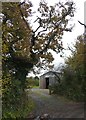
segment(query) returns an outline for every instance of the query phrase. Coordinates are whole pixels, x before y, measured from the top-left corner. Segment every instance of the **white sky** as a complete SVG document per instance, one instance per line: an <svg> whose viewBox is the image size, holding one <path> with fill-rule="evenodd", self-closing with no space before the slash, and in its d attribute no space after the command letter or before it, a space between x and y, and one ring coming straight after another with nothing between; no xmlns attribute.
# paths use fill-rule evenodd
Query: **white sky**
<svg viewBox="0 0 86 120"><path fill-rule="evenodd" d="M67 45L69 44L72 45L70 44L75 42L74 41L78 38L76 37L82 34L83 34L84 30L84 27L79 24L78 21L78 20L82 22L83 24L84 22L84 4L85 0L73 0L76 5L76 10L75 15L72 22L75 24L75 27L74 27L72 32L66 32L63 37L63 43L65 44L62 44L66 47L64 48L67 48ZM53 53L54 59L55 59L53 63L56 65L54 66L58 66L60 63L64 63L64 59L59 57L60 56L55 53ZM31 0L31 1L33 5L34 10L36 10L38 8L40 0ZM45 0L51 5L54 5L54 3L58 3L60 1L60 2L63 1L64 2L68 0ZM68 50L67 52L66 50L65 55L69 56L66 54L69 54Z"/></svg>

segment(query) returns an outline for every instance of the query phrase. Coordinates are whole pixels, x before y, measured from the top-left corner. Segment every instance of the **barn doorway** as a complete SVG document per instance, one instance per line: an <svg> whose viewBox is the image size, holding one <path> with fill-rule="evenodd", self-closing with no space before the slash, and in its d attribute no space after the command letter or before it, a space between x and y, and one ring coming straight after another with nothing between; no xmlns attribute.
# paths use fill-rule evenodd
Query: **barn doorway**
<svg viewBox="0 0 86 120"><path fill-rule="evenodd" d="M48 89L49 83L49 77L45 78L46 80L46 89Z"/></svg>

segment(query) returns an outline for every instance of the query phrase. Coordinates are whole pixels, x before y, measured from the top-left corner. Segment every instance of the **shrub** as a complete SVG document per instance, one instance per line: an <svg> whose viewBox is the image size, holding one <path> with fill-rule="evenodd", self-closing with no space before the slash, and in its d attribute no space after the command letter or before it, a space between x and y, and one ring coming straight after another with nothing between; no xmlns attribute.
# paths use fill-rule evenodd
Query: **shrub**
<svg viewBox="0 0 86 120"><path fill-rule="evenodd" d="M66 97L69 99L76 101L84 101L85 97L85 95L83 91L83 87L81 86L83 86L81 81L82 81L81 75L80 77L78 70L76 73L74 71L70 70L71 69L67 67L67 68L64 69L64 71L61 82L60 84L55 84L53 87L53 93L65 96Z"/></svg>
<svg viewBox="0 0 86 120"><path fill-rule="evenodd" d="M21 81L13 79L13 77L12 79L10 75L5 76L4 74L2 82L2 94L3 92L2 97L2 110L3 108L2 116L3 120L5 118L10 118L8 119L13 118L26 118L30 111L34 108L34 104L32 100L30 99L32 98L28 98L28 96L26 92L21 88Z"/></svg>
<svg viewBox="0 0 86 120"><path fill-rule="evenodd" d="M34 87L35 86L39 86L39 79L35 79L31 77L29 78L27 78L26 83L27 88Z"/></svg>

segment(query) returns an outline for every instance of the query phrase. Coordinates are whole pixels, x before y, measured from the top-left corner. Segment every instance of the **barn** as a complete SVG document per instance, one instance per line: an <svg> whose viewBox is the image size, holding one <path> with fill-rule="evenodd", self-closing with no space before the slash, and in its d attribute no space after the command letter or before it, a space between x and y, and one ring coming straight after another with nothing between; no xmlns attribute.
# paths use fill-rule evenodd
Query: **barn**
<svg viewBox="0 0 86 120"><path fill-rule="evenodd" d="M53 71L49 71L40 76L39 83L39 88L42 89L48 89L48 86L51 85L55 84L60 82L60 76L59 78L60 74L60 73Z"/></svg>

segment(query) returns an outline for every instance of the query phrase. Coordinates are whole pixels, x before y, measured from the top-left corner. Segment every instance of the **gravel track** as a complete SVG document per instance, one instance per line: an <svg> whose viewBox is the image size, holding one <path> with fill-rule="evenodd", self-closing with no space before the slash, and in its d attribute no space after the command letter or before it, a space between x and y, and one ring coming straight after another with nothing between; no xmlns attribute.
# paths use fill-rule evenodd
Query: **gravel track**
<svg viewBox="0 0 86 120"><path fill-rule="evenodd" d="M33 101L34 101L36 106L34 111L33 112L34 115L37 116L42 116L44 114L49 114L51 118L84 118L84 103L80 103L80 102L78 103L71 101L68 100L63 98L64 97L60 97L55 95L49 95L49 90L47 89L34 89L36 88L32 89L29 95L30 96L32 97Z"/></svg>

